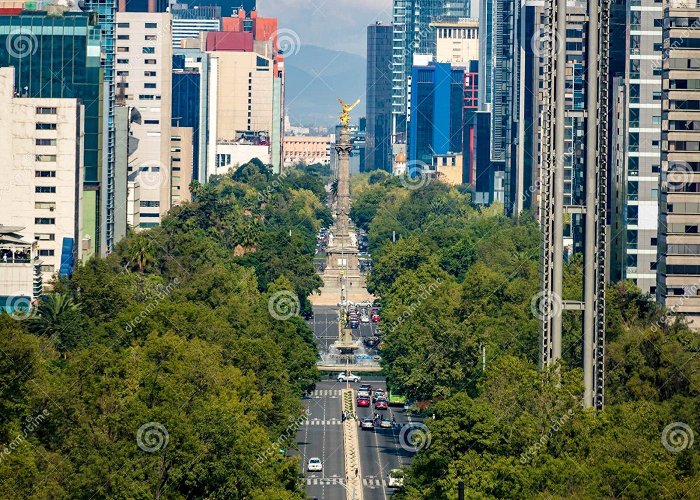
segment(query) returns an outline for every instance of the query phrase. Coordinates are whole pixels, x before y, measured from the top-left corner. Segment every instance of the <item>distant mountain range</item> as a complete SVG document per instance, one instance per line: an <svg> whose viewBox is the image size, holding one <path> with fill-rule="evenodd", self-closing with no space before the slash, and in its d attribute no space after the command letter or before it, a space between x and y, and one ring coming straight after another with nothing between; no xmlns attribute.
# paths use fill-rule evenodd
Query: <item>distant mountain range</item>
<svg viewBox="0 0 700 500"><path fill-rule="evenodd" d="M313 45L302 45L298 54L289 54L285 61L286 81L286 109L292 124L302 126L322 126L333 127L338 121L340 109L337 99L342 97L347 103L359 98L363 101L352 113L353 122L357 123L359 117L365 116L366 59L358 55L336 51Z"/></svg>

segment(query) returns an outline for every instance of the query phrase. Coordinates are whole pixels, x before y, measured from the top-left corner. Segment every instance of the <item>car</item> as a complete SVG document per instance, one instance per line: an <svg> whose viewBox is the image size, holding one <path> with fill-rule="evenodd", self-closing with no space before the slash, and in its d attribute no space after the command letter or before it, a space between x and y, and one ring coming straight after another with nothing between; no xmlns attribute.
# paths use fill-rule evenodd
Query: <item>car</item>
<svg viewBox="0 0 700 500"><path fill-rule="evenodd" d="M373 430L374 428L374 423L373 419L368 417L369 418L363 418L361 421L361 429L366 430Z"/></svg>
<svg viewBox="0 0 700 500"><path fill-rule="evenodd" d="M370 398L365 396L361 396L357 398L357 406L360 407L369 407L370 405Z"/></svg>
<svg viewBox="0 0 700 500"><path fill-rule="evenodd" d="M364 390L360 388L358 391L358 397L365 398L370 398L370 394L369 391L365 390Z"/></svg>
<svg viewBox="0 0 700 500"><path fill-rule="evenodd" d="M391 469L388 474L388 486L391 488L399 488L403 486L404 482L404 472L400 469Z"/></svg>
<svg viewBox="0 0 700 500"><path fill-rule="evenodd" d="M372 392L372 386L369 384L362 384L359 389L361 391L367 391L370 395Z"/></svg>
<svg viewBox="0 0 700 500"><path fill-rule="evenodd" d="M392 421L386 418L382 417L382 418L380 421L380 428L392 428Z"/></svg>
<svg viewBox="0 0 700 500"><path fill-rule="evenodd" d="M374 405L376 410L384 410L388 409L388 402L387 400L382 398L383 399L378 399L376 400Z"/></svg>
<svg viewBox="0 0 700 500"><path fill-rule="evenodd" d="M337 379L338 382L346 382L346 381L358 383L361 379L361 377L357 375L355 375L351 373L346 374L346 373L347 372L343 371L338 374Z"/></svg>
<svg viewBox="0 0 700 500"><path fill-rule="evenodd" d="M322 463L319 457L313 457L308 460L307 469L309 471L322 471L323 469Z"/></svg>
<svg viewBox="0 0 700 500"><path fill-rule="evenodd" d="M370 317L366 315L363 315L361 318L361 322L364 323L369 323L370 321Z"/></svg>
<svg viewBox="0 0 700 500"><path fill-rule="evenodd" d="M309 310L302 312L302 317L306 320L310 320L314 318L314 314L313 311Z"/></svg>
<svg viewBox="0 0 700 500"><path fill-rule="evenodd" d="M351 321L350 324L351 329L355 329L359 328L359 322L355 320L356 321Z"/></svg>
<svg viewBox="0 0 700 500"><path fill-rule="evenodd" d="M373 392L372 397L374 402L375 400L375 403L377 399L386 399L386 397L385 393L383 389L375 389Z"/></svg>
<svg viewBox="0 0 700 500"><path fill-rule="evenodd" d="M371 320L372 322L377 323L380 321L380 316L378 314L374 314L373 316L372 314Z"/></svg>

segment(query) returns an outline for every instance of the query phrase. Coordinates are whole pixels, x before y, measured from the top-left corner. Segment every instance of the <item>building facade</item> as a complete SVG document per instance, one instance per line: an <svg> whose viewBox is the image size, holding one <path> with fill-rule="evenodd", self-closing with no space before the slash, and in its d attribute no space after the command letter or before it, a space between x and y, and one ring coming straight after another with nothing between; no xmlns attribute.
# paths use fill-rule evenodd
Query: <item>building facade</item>
<svg viewBox="0 0 700 500"><path fill-rule="evenodd" d="M471 60L478 61L479 57L479 25L478 21L467 19L461 19L454 21L441 21L431 23L431 27L436 31L436 50L435 61L442 63L450 63L456 65L468 65Z"/></svg>
<svg viewBox="0 0 700 500"><path fill-rule="evenodd" d="M129 156L128 172L139 182L141 199L140 228L145 229L158 225L171 206L170 152L172 107L172 71L171 16L167 13L144 13L118 12L117 17L117 45L116 52L117 86L120 99L133 109L136 117L131 124L131 135L139 144Z"/></svg>
<svg viewBox="0 0 700 500"><path fill-rule="evenodd" d="M659 208L659 182L661 167L660 156L661 114L662 34L663 6L653 0L642 0L629 6L627 15L628 33L626 42L627 54L623 87L618 87L618 93L621 97L618 109L621 114L616 135L619 140L619 147L614 150L616 156L612 165L618 165L622 175L619 187L619 214L615 219L622 222L615 233L620 253L613 262L612 277L616 279L630 279L645 293L654 294L656 286L657 252Z"/></svg>
<svg viewBox="0 0 700 500"><path fill-rule="evenodd" d="M220 6L213 5L207 6L195 6L191 7L186 4L171 4L172 24L172 44L173 50L181 47L181 41L184 39L198 39L201 32L220 31L222 28L222 15Z"/></svg>
<svg viewBox="0 0 700 500"><path fill-rule="evenodd" d="M37 242L43 282L48 283L57 274L70 275L75 264L82 256L81 237L83 233L82 214L84 167L83 149L84 143L84 107L81 100L73 98L37 98L16 96L14 68L0 68L0 130L7 132L0 135L0 195L2 202L0 224L8 226L22 226L24 238Z"/></svg>
<svg viewBox="0 0 700 500"><path fill-rule="evenodd" d="M83 231L80 242L84 257L88 258L100 250L100 229L106 216L101 210L100 183L103 178L105 117L104 94L104 70L101 66L101 32L97 13L64 12L60 15L49 15L44 11L25 11L19 14L9 15L0 15L0 67L14 66L15 70L15 87L21 97L44 98L67 98L80 99L84 106L84 126ZM14 50L13 47L21 46L23 37L32 41L24 50Z"/></svg>
<svg viewBox="0 0 700 500"><path fill-rule="evenodd" d="M686 0L671 0L664 3L661 120L661 168L657 284L656 292L657 300L673 312L688 319L693 328L700 327L700 158L700 29L700 7Z"/></svg>
<svg viewBox="0 0 700 500"><path fill-rule="evenodd" d="M331 145L334 141L333 135L327 136L286 136L284 139L284 147L285 157L284 164L285 168L290 168L298 164L302 164L309 165L319 163L325 165L329 165L331 160Z"/></svg>
<svg viewBox="0 0 700 500"><path fill-rule="evenodd" d="M390 173L392 161L391 136L392 118L391 104L392 92L392 54L393 26L389 24L376 23L367 27L367 84L366 91L367 107L366 171L380 169Z"/></svg>

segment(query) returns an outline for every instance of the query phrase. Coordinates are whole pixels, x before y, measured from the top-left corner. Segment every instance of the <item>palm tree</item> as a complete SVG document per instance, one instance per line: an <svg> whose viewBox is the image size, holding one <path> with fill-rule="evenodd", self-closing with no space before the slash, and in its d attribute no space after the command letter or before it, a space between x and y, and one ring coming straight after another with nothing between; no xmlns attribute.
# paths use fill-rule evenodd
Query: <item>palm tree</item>
<svg viewBox="0 0 700 500"><path fill-rule="evenodd" d="M69 296L62 293L53 293L41 298L37 310L37 315L31 319L31 330L38 334L50 337L56 334L60 328L61 323L69 313L78 312L81 307Z"/></svg>
<svg viewBox="0 0 700 500"><path fill-rule="evenodd" d="M155 262L155 245L152 239L142 234L137 234L129 243L127 249L127 255L129 259L129 265L133 268L135 267L139 272L143 273L146 267L150 264Z"/></svg>

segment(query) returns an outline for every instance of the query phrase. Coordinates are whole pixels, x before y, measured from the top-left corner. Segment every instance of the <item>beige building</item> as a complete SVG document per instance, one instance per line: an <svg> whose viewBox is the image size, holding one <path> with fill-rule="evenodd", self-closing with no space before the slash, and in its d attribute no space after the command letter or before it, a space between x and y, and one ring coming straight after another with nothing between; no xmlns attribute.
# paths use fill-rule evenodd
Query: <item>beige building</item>
<svg viewBox="0 0 700 500"><path fill-rule="evenodd" d="M45 285L59 271L64 247L68 265L82 258L82 205L84 169L83 153L84 109L79 99L38 98L14 97L14 67L0 68L0 225L21 227L24 239L38 242L38 254L43 262L41 269Z"/></svg>
<svg viewBox="0 0 700 500"><path fill-rule="evenodd" d="M448 184L458 185L463 183L463 157L461 153L457 154L433 155L433 164L431 170L433 172L437 179Z"/></svg>
<svg viewBox="0 0 700 500"><path fill-rule="evenodd" d="M451 63L457 65L467 65L470 60L479 60L479 48L478 33L479 25L478 21L469 19L460 19L459 21L453 22L433 22L430 26L434 28L436 32L436 62L443 63Z"/></svg>
<svg viewBox="0 0 700 500"><path fill-rule="evenodd" d="M171 127L171 200L173 206L191 201L191 194L189 188L193 178L193 165L194 161L193 148L193 127Z"/></svg>
<svg viewBox="0 0 700 500"><path fill-rule="evenodd" d="M210 59L209 81L210 85L209 108L212 119L209 124L208 165L212 172L222 169L220 162L221 155L231 155L231 145L235 143L245 146L258 146L255 148L236 148L234 156L242 158L241 162L234 161L233 164L248 162L253 157L243 157L248 150L257 150L264 146L270 151L274 118L274 61L255 52L245 52L222 50L208 52ZM264 161L269 164L272 160L269 151Z"/></svg>
<svg viewBox="0 0 700 500"><path fill-rule="evenodd" d="M700 10L694 1L672 0L664 3L663 46L661 104L661 169L658 246L657 283L656 293L658 301L672 312L686 317L695 329L700 329L700 31L694 28L700 24Z"/></svg>
<svg viewBox="0 0 700 500"><path fill-rule="evenodd" d="M116 71L118 97L132 108L131 136L138 141L138 146L129 157L129 180L138 182L140 189L140 229L156 226L171 207L170 150L171 146L172 26L171 14L165 13L118 12L117 16Z"/></svg>
<svg viewBox="0 0 700 500"><path fill-rule="evenodd" d="M288 168L300 163L308 165L318 163L326 165L330 165L331 154L330 149L334 138L332 134L327 136L284 136L284 166Z"/></svg>

